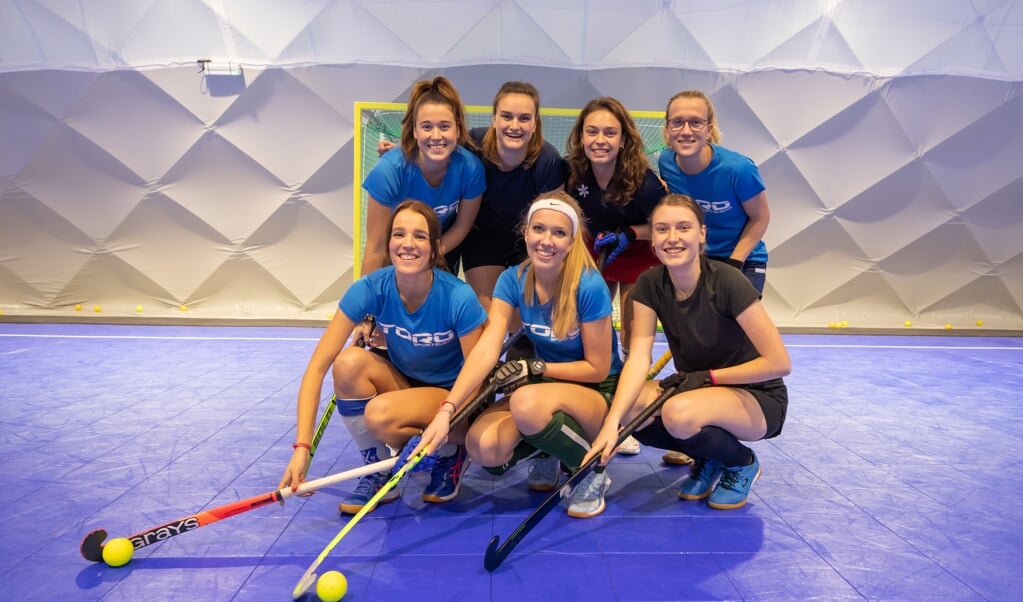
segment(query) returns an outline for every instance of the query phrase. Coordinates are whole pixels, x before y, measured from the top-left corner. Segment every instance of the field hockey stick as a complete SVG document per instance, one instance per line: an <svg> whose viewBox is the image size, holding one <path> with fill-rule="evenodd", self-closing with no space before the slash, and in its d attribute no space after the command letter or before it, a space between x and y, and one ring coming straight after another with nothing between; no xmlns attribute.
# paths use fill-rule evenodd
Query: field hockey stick
<svg viewBox="0 0 1023 602"><path fill-rule="evenodd" d="M395 457L303 483L294 491L289 487L255 496L207 510L128 536L135 550L163 541L169 538L251 510L256 508L283 501L290 497L303 494L324 487L370 474L390 470L396 462ZM107 536L107 530L97 529L86 535L81 544L80 552L84 559L94 562L102 561L102 551L103 543Z"/></svg>
<svg viewBox="0 0 1023 602"><path fill-rule="evenodd" d="M136 550L181 533L275 502L280 502L294 495L309 495L319 488L347 480L390 469L396 461L391 459L301 484L295 492L288 488L256 496L197 513L135 534L128 537ZM80 552L85 559L94 562L101 561L103 543L108 534L105 529L97 529L86 535L81 544ZM333 395L316 429L310 447L310 463L316 451L331 417L336 408L336 397ZM375 328L376 322L374 316L368 314L359 322L369 322L371 333ZM354 344L365 347L365 337L361 336ZM376 468L366 472L371 466Z"/></svg>
<svg viewBox="0 0 1023 602"><path fill-rule="evenodd" d="M328 544L306 570L293 590L292 596L295 601L305 594L316 581L317 577L316 571L329 554L363 517L375 508L378 502L409 472L425 457L426 447L399 468L377 492L353 517L337 534ZM497 385L492 379L471 401L463 406L451 419L449 424L453 426L476 410L481 403L496 391Z"/></svg>
<svg viewBox="0 0 1023 602"><path fill-rule="evenodd" d="M525 327L524 325L519 327L516 331L510 334L503 344L500 352L499 357L503 357L506 353L524 334Z"/></svg>
<svg viewBox="0 0 1023 602"><path fill-rule="evenodd" d="M338 533L324 549L308 568L295 587L292 594L295 601L304 595L315 582L317 577L316 570L333 549L354 526L367 514L374 509L379 501L398 484L398 482L424 458L427 450L423 449L400 468L389 479L376 493Z"/></svg>
<svg viewBox="0 0 1023 602"><path fill-rule="evenodd" d="M491 538L484 557L484 566L487 571L494 571L526 535L542 521L560 502L563 496L563 491L568 491L587 475L600 458L599 454L592 457L567 478L565 482L546 499L512 532L504 542L500 544L500 537L496 535ZM664 402L675 394L683 383L681 383L664 391L635 418L619 430L616 448L656 412L660 409Z"/></svg>
<svg viewBox="0 0 1023 602"><path fill-rule="evenodd" d="M328 423L337 407L336 400L336 395L332 395L330 400L314 432L314 436L309 449L309 462L306 467L307 474L309 466L327 427ZM359 323L365 322L369 324L369 329L370 335L375 330L376 324L375 316L368 314ZM366 345L366 338L363 334L354 343L356 346L364 348Z"/></svg>
<svg viewBox="0 0 1023 602"><path fill-rule="evenodd" d="M671 351L667 350L651 367L648 373L647 380L653 380L661 371L672 357Z"/></svg>

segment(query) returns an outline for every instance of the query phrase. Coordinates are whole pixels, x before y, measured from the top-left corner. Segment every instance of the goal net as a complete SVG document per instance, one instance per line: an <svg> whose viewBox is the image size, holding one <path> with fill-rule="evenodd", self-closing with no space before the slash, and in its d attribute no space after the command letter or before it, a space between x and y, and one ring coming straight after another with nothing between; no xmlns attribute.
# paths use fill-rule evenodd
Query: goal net
<svg viewBox="0 0 1023 602"><path fill-rule="evenodd" d="M354 219L355 229L354 252L354 276L358 279L365 241L365 226L367 195L360 185L379 159L377 147L381 141L400 142L401 122L406 110L406 103L355 102L355 112ZM652 168L656 171L657 156L665 147L662 135L665 113L650 111L632 111L631 114L636 123ZM544 138L564 154L567 139L580 111L579 109L556 108L541 109ZM466 113L469 129L488 126L492 118L492 108L488 106L466 106ZM614 305L614 321L617 326L620 322L619 304L616 298Z"/></svg>

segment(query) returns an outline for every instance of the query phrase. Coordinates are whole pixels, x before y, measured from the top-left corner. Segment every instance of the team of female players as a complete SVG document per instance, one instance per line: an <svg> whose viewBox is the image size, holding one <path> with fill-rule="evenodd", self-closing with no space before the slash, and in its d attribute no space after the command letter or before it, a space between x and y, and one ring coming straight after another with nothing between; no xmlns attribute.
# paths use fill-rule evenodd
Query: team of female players
<svg viewBox="0 0 1023 602"><path fill-rule="evenodd" d="M421 433L420 448L437 457L422 500L440 503L457 497L466 468L474 462L496 476L529 458L528 487L539 491L555 489L563 475L599 453L603 466L617 450L619 428L660 395L659 382L646 380L657 323L661 323L677 371L686 375L685 383L635 435L646 445L685 454L694 461L677 494L723 510L743 506L761 469L754 451L742 443L779 435L786 415L789 358L779 333L760 302L767 257L761 238L768 216L763 184L751 160L717 144L720 135L710 100L696 91L677 94L668 104L660 169L671 173L666 186L649 167L636 126L621 102L605 96L585 106L569 136L566 161L542 136L539 94L531 84L507 81L494 97L492 125L469 132L459 92L444 77L437 77L412 87L399 143L386 151L362 185L369 195L366 250L361 277L346 292L312 356L300 386L295 449L279 487L296 486L304 480L323 380L330 370L338 410L367 464L387 456ZM584 519L603 513L611 475L599 468L572 490L567 513ZM490 377L504 393L468 423L449 422ZM357 513L388 479L386 473L364 476L340 505L341 512ZM526 344L513 359L500 359L505 338L522 324ZM612 295L621 292L622 351L612 321ZM374 342L368 348L345 344L358 339ZM467 282L454 277L461 261ZM597 256L605 257L603 272L597 270ZM398 499L393 490L380 503ZM712 259L704 250L714 240Z"/></svg>

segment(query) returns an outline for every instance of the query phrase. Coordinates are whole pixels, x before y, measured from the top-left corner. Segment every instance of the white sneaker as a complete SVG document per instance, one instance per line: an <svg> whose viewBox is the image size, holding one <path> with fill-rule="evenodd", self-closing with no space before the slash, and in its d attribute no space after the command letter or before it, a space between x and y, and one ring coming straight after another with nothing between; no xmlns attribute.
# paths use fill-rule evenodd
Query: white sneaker
<svg viewBox="0 0 1023 602"><path fill-rule="evenodd" d="M585 477L581 483L573 489L570 499L570 504L567 511L568 515L577 518L591 518L600 514L606 509L605 494L611 483L610 475L605 471L598 472L594 471Z"/></svg>
<svg viewBox="0 0 1023 602"><path fill-rule="evenodd" d="M641 450L640 443L631 435L625 439L617 449L617 453L623 455L638 455Z"/></svg>

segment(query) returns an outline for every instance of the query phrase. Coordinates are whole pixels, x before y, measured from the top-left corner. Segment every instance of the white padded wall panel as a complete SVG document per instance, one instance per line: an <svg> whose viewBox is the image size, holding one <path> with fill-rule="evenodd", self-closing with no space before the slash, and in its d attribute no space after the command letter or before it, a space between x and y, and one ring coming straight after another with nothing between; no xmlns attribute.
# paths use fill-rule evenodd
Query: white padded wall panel
<svg viewBox="0 0 1023 602"><path fill-rule="evenodd" d="M489 105L499 84L511 78L536 83L547 107L580 107L596 95L616 95L632 109L662 111L669 96L682 89L703 88L715 102L726 144L760 163L773 215L766 237L771 256L765 302L779 325L820 327L844 319L853 327L900 328L905 319L938 329L946 322L1023 330L1023 47L1023 3L1005 0L966 3L953 0L776 0L772 1L572 0L111 0L102 4L55 0L0 0L0 309L12 316L78 316L73 304L104 306L102 315L155 317L324 319L352 279L353 210L354 101L404 101L413 81L442 72L455 82L467 103ZM199 75L198 58L244 66L240 75Z"/></svg>

